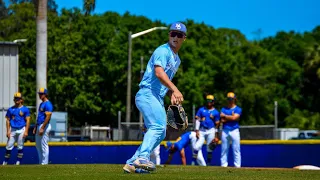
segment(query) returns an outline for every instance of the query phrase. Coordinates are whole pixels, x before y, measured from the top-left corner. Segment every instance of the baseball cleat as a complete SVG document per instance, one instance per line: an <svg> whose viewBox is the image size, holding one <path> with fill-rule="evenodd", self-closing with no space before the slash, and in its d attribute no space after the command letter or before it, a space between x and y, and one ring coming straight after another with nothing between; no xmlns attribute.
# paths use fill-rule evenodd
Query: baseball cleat
<svg viewBox="0 0 320 180"><path fill-rule="evenodd" d="M135 166L135 168L140 168L148 171L152 171L156 170L156 167L154 163L146 159L140 158L136 159L133 163L133 166Z"/></svg>
<svg viewBox="0 0 320 180"><path fill-rule="evenodd" d="M18 161L17 160L16 165L20 165L20 161Z"/></svg>
<svg viewBox="0 0 320 180"><path fill-rule="evenodd" d="M147 170L139 168L138 167L135 171L135 173L145 174L149 174L150 172Z"/></svg>
<svg viewBox="0 0 320 180"><path fill-rule="evenodd" d="M125 164L125 166L123 168L124 172L127 173L135 173L136 169L133 165Z"/></svg>
<svg viewBox="0 0 320 180"><path fill-rule="evenodd" d="M7 165L7 162L5 161L3 161L2 165Z"/></svg>

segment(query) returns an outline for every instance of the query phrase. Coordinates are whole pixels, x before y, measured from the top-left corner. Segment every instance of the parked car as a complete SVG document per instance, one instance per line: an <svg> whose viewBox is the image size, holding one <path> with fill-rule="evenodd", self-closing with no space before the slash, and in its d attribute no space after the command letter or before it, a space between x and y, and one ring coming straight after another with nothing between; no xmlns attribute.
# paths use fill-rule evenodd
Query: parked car
<svg viewBox="0 0 320 180"><path fill-rule="evenodd" d="M297 138L291 138L294 139L314 139L317 135L318 137L319 131L315 130L302 130L298 132L300 133L299 134Z"/></svg>

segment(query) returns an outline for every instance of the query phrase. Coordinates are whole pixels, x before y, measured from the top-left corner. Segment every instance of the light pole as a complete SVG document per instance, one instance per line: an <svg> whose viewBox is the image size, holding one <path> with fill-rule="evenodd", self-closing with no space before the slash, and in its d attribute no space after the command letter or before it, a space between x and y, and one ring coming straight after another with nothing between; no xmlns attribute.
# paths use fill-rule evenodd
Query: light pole
<svg viewBox="0 0 320 180"><path fill-rule="evenodd" d="M131 111L131 80L132 68L131 64L132 62L131 58L132 50L132 39L138 37L156 30L165 30L168 28L166 27L154 27L147 30L139 32L134 34L130 31L128 35L128 67L127 84L127 90L126 107L126 121L128 124L131 120L131 115L130 117ZM126 125L129 126L129 124Z"/></svg>
<svg viewBox="0 0 320 180"><path fill-rule="evenodd" d="M26 42L28 40L26 39L17 39L12 42L16 43L21 42Z"/></svg>
<svg viewBox="0 0 320 180"><path fill-rule="evenodd" d="M27 39L17 39L12 42L14 43L23 43L27 41ZM20 90L19 85L19 81L17 82L18 90L19 92ZM17 53L17 57L19 61L19 53ZM19 72L19 66L17 66L17 72Z"/></svg>
<svg viewBox="0 0 320 180"><path fill-rule="evenodd" d="M140 66L141 70L140 68L140 82L142 80L144 72L143 61L144 61L144 57L142 56L141 55L140 61L141 65ZM143 119L141 111L139 114L139 118L140 128L144 127L143 126Z"/></svg>

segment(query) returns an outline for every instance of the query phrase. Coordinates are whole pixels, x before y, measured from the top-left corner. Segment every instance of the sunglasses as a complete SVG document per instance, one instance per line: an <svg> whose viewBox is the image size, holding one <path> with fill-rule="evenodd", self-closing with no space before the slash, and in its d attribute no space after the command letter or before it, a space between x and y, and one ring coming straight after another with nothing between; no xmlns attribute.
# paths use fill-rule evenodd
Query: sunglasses
<svg viewBox="0 0 320 180"><path fill-rule="evenodd" d="M183 38L184 36L184 34L179 32L176 32L172 31L171 33L170 31L170 36L173 37L177 36L179 38Z"/></svg>

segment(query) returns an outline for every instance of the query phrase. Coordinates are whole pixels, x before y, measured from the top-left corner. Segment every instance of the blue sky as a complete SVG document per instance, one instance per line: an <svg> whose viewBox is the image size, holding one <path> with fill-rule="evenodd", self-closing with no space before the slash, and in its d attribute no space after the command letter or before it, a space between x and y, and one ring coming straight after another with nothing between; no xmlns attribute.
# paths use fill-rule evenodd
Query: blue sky
<svg viewBox="0 0 320 180"><path fill-rule="evenodd" d="M253 32L261 28L262 32L260 37L273 36L279 31L288 31L293 30L297 32L311 31L315 27L320 24L320 0L233 0L179 0L181 1L165 0L158 1L150 0L96 0L96 8L94 13L103 13L107 11L113 11L122 14L128 11L132 14L145 16L152 20L159 20L167 24L177 21L183 21L187 19L191 19L199 23L203 22L216 28L223 27L238 29L250 40L258 38ZM83 0L56 0L59 9L77 7L82 9Z"/></svg>

